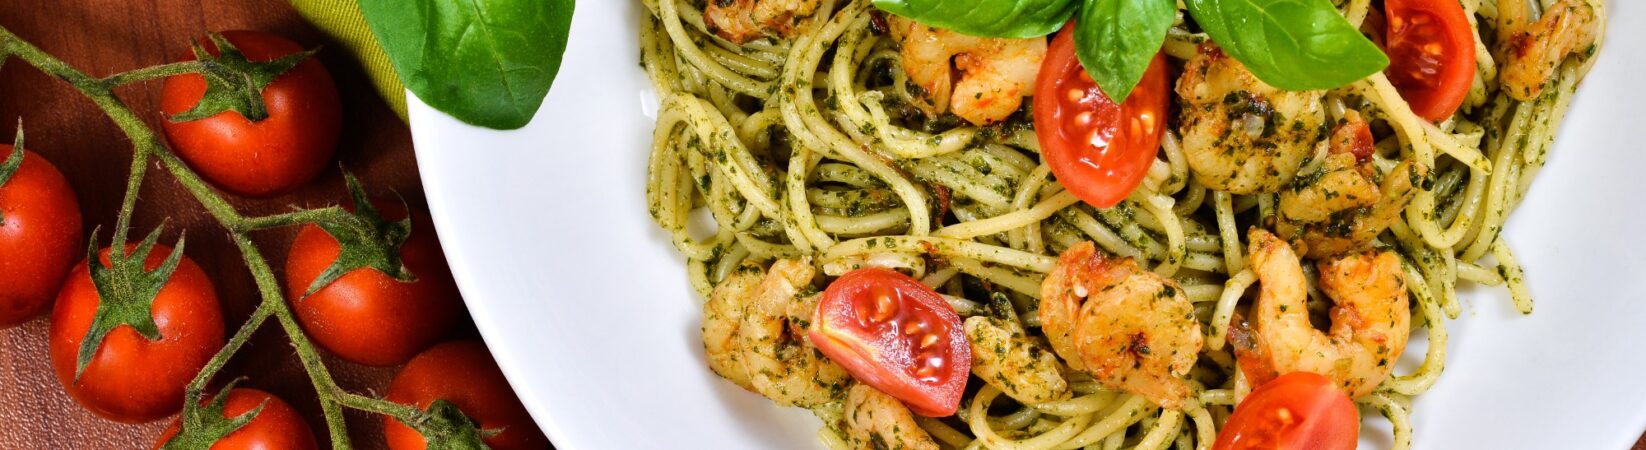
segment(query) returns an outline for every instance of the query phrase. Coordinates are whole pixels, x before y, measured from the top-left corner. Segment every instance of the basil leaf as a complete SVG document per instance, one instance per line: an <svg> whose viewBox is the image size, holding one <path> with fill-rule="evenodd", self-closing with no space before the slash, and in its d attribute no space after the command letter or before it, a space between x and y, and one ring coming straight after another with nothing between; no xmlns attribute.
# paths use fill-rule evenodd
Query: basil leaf
<svg viewBox="0 0 1646 450"><path fill-rule="evenodd" d="M1060 29L1079 5L1079 0L873 0L874 6L896 15L911 19L922 24L954 31L970 36L1011 38L1025 38L1045 36Z"/></svg>
<svg viewBox="0 0 1646 450"><path fill-rule="evenodd" d="M1168 30L1174 21L1177 9L1175 0L1085 0L1077 20L1074 35L1076 53L1082 65L1104 93L1117 104L1123 102L1138 83L1163 44Z"/></svg>
<svg viewBox="0 0 1646 450"><path fill-rule="evenodd" d="M551 86L565 50L575 0L359 0L364 17L407 87L428 105L470 124L497 129L521 128L534 116Z"/></svg>
<svg viewBox="0 0 1646 450"><path fill-rule="evenodd" d="M1388 66L1388 58L1368 39L1344 19L1327 0L1186 0L1186 4L1198 23L1222 49L1243 63L1259 79L1277 88L1289 90L1314 90L1335 88L1364 78Z"/></svg>

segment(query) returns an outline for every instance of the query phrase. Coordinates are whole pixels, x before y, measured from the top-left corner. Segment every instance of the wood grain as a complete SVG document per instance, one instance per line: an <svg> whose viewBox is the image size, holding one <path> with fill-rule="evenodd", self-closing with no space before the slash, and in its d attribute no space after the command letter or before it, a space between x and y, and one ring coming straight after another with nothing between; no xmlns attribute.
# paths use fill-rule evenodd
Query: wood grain
<svg viewBox="0 0 1646 450"><path fill-rule="evenodd" d="M329 44L281 0L56 0L49 2L0 1L0 24L94 77L175 60L186 54L189 40L214 30L251 29L280 33L308 47ZM56 164L74 185L85 215L87 233L95 226L112 227L131 158L127 139L93 104L61 82L14 60L0 70L0 140L10 143L12 126L21 116L28 132L28 146ZM107 449L151 447L164 422L142 425L124 425L94 417L68 398L50 371L45 339L48 321L42 318L0 333L0 449ZM359 68L343 52L324 50L318 55L337 82L344 101L344 131L336 159L363 180L373 193L397 192L419 206L423 197L407 128L380 102ZM240 255L217 224L162 170L150 170L134 220L138 237L165 221L167 232L163 242L174 242L180 230L188 230L187 252L215 281L230 332L249 315L258 297ZM271 391L303 411L324 443L324 427L313 391L280 329L271 322L241 351L218 380L244 375L245 385ZM330 205L345 197L339 170L334 168L310 185L285 197L258 201L234 200L247 213L275 213L293 206ZM344 386L365 393L382 391L394 368L369 368L333 360L328 364ZM155 124L159 81L123 88L121 97ZM357 448L382 448L378 418L351 412L350 427ZM282 267L293 229L257 234L256 240L274 267ZM476 335L469 324L457 336Z"/></svg>

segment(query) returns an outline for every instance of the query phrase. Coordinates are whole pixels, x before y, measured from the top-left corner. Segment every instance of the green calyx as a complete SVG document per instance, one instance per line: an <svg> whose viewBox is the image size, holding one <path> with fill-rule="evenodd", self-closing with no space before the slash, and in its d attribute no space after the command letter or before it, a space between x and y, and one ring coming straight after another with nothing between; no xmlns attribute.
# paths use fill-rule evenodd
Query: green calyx
<svg viewBox="0 0 1646 450"><path fill-rule="evenodd" d="M24 133L20 119L12 150L9 155L4 161L0 161L0 188L3 188L5 185L20 167L25 155L24 146ZM4 211L0 209L0 225L5 225Z"/></svg>
<svg viewBox="0 0 1646 450"><path fill-rule="evenodd" d="M302 295L306 297L356 269L371 268L402 282L416 282L416 277L403 263L400 257L400 249L410 236L412 225L409 212L406 218L395 221L386 220L373 205L356 178L345 171L345 180L354 204L354 211L350 214L342 214L330 219L318 221L317 225L337 240L340 250L338 257L308 287Z"/></svg>
<svg viewBox="0 0 1646 450"><path fill-rule="evenodd" d="M244 427L258 416L267 404L267 400L250 410L231 418L225 417L224 411L227 398L230 392L240 380L236 379L225 385L212 400L203 405L197 397L189 398L180 416L179 431L161 445L160 450L197 450L210 448L222 438Z"/></svg>
<svg viewBox="0 0 1646 450"><path fill-rule="evenodd" d="M427 410L418 415L414 422L407 424L424 436L427 450L481 450L490 448L482 439L501 433L502 429L488 430L481 430L476 422L461 412L454 403L444 400L434 400Z"/></svg>
<svg viewBox="0 0 1646 450"><path fill-rule="evenodd" d="M192 50L199 63L199 74L205 78L208 87L199 102L189 110L167 118L170 122L185 122L211 117L229 110L237 112L250 121L256 122L267 118L268 114L262 92L265 87L277 78L314 54L319 49L312 49L264 62L251 62L221 34L211 33L209 37L218 50L218 55L214 56L199 44L192 45Z"/></svg>
<svg viewBox="0 0 1646 450"><path fill-rule="evenodd" d="M93 232L87 254L89 272L99 298L93 320L78 350L75 375L77 379L84 371L106 335L117 327L123 325L129 326L148 340L156 341L162 338L152 315L152 303L180 264L186 244L186 237L179 237L175 248L154 271L145 270L145 261L157 242L161 231L158 227L128 254L121 245L110 251L108 267L100 264L98 252L98 230Z"/></svg>

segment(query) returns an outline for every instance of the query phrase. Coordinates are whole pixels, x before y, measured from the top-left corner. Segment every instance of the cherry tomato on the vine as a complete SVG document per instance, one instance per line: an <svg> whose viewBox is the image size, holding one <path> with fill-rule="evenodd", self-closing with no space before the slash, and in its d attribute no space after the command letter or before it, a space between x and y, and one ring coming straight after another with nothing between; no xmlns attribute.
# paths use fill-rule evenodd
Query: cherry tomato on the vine
<svg viewBox="0 0 1646 450"><path fill-rule="evenodd" d="M203 119L182 122L162 121L165 133L180 157L208 180L226 191L245 196L264 197L285 193L313 179L323 171L333 156L341 128L341 103L332 78L318 60L311 58L298 64L269 83L262 91L268 115L264 120L253 122L232 109ZM281 36L257 31L227 31L220 33L250 61L269 61L304 51L300 45ZM169 117L188 111L200 103L207 90L206 79L197 73L169 77L164 83L160 108ZM209 38L199 42L212 55L220 54Z"/></svg>
<svg viewBox="0 0 1646 450"><path fill-rule="evenodd" d="M813 329L809 333L810 341L832 360L840 364L858 380L903 401L914 413L935 417L952 415L957 409L971 370L971 349L958 315L948 303L934 291L910 277L888 269L867 268L845 273L826 288L818 305Z"/></svg>
<svg viewBox="0 0 1646 450"><path fill-rule="evenodd" d="M1291 372L1269 381L1255 389L1237 406L1218 436L1213 450L1323 450L1354 449L1357 443L1359 426L1359 413L1351 399L1332 381L1323 376L1307 372Z"/></svg>
<svg viewBox="0 0 1646 450"><path fill-rule="evenodd" d="M1453 115L1464 100L1473 82L1476 70L1474 31L1461 4L1454 0L1388 0L1384 3L1387 24L1386 47L1391 63L1386 70L1389 80L1408 103L1414 113L1430 121L1439 122Z"/></svg>
<svg viewBox="0 0 1646 450"><path fill-rule="evenodd" d="M400 248L401 262L417 279L412 282L403 282L373 268L354 269L304 298L303 293L342 253L337 240L320 227L312 224L303 226L289 250L285 273L288 296L306 333L324 348L349 361L374 366L388 366L402 363L447 335L462 315L462 303L427 213L412 213L412 232ZM400 202L376 201L372 204L390 221L405 218L408 212Z"/></svg>
<svg viewBox="0 0 1646 450"><path fill-rule="evenodd" d="M1169 92L1165 56L1157 55L1139 82L1122 104L1117 104L1102 92L1080 63L1076 55L1072 21L1052 41L1037 77L1033 111L1034 124L1044 159L1059 183L1086 203L1102 208L1111 207L1127 197L1142 181L1159 150L1167 119Z"/></svg>
<svg viewBox="0 0 1646 450"><path fill-rule="evenodd" d="M149 422L176 413L182 406L185 387L203 366L224 344L224 323L213 284L202 269L186 256L153 298L149 308L160 339L152 342L129 325L120 325L112 329L102 340L82 373L76 376L77 356L102 299L92 279L86 261L79 262L63 285L52 314L48 338L52 364L57 377L71 397L89 410L104 418L129 423ZM157 244L144 260L145 270L156 270L173 249ZM108 268L111 249L105 248L99 253L103 266ZM124 251L131 252L135 245L126 245Z"/></svg>
<svg viewBox="0 0 1646 450"><path fill-rule="evenodd" d="M48 310L72 264L81 257L84 250L82 218L75 194L65 178L51 163L35 153L0 144L0 172L4 172L5 162L16 152L22 152L22 159L8 177L0 173L0 328L12 327L42 314Z"/></svg>
<svg viewBox="0 0 1646 450"><path fill-rule="evenodd" d="M261 410L253 419L234 431L222 437L210 446L208 450L311 450L319 448L315 436L300 413L283 400L264 391L248 388L235 388L229 392L223 405L222 416L231 419L247 413L261 406ZM181 421L173 421L162 434L154 446L158 450L180 432Z"/></svg>
<svg viewBox="0 0 1646 450"><path fill-rule="evenodd" d="M547 438L536 426L529 414L510 388L506 379L482 342L473 339L439 344L418 355L405 365L392 381L385 396L388 401L409 405L425 411L436 399L452 403L482 431L501 430L497 434L484 438L484 442L494 450L541 449L549 445ZM391 450L423 450L427 444L424 437L412 428L392 417L383 416L384 433Z"/></svg>

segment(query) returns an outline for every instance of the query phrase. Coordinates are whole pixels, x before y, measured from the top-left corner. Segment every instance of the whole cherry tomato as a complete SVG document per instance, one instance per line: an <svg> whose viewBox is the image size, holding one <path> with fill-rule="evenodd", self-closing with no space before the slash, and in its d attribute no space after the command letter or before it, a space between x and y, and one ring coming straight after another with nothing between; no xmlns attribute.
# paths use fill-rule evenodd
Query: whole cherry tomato
<svg viewBox="0 0 1646 450"><path fill-rule="evenodd" d="M1059 183L1086 203L1102 208L1111 207L1127 197L1142 181L1159 150L1167 119L1169 92L1165 56L1157 55L1139 82L1123 103L1117 104L1104 94L1079 62L1076 56L1072 22L1053 39L1038 74L1033 110L1034 123L1044 159Z"/></svg>
<svg viewBox="0 0 1646 450"><path fill-rule="evenodd" d="M1323 450L1354 449L1357 443L1359 428L1359 413L1351 399L1330 380L1321 375L1305 372L1292 372L1278 377L1261 385L1242 400L1219 433L1213 450Z"/></svg>
<svg viewBox="0 0 1646 450"><path fill-rule="evenodd" d="M1467 95L1476 72L1474 29L1460 3L1454 0L1386 0L1385 5L1387 25L1386 43L1390 64L1386 70L1389 79L1416 114L1430 121L1440 122L1454 114Z"/></svg>
<svg viewBox="0 0 1646 450"><path fill-rule="evenodd" d="M22 152L22 160L8 177L0 173L0 328L12 327L42 314L48 310L72 264L81 257L84 247L81 215L75 194L65 178L51 163L35 153L0 144L0 169L15 152Z"/></svg>
<svg viewBox="0 0 1646 450"><path fill-rule="evenodd" d="M950 305L933 290L906 275L886 269L867 268L845 273L826 288L818 305L810 340L828 357L841 365L858 380L903 401L914 413L935 417L952 415L957 409L971 370L971 349L958 315Z"/></svg>
<svg viewBox="0 0 1646 450"><path fill-rule="evenodd" d="M401 262L417 279L412 282L403 282L372 268L356 268L304 298L303 293L340 255L341 249L336 239L316 225L306 225L301 229L289 250L285 273L288 296L306 332L324 348L349 361L374 366L388 366L402 363L444 337L462 316L462 303L428 216L421 212L412 214L412 232L400 249ZM408 213L400 202L380 201L373 203L388 220L400 220Z"/></svg>
<svg viewBox="0 0 1646 450"><path fill-rule="evenodd" d="M444 400L453 404L465 415L472 419L482 431L495 430L499 432L482 440L494 450L541 449L549 445L547 438L536 426L529 414L509 387L508 382L481 341L466 340L439 344L418 355L405 365L390 384L385 399L425 410L436 400ZM384 433L391 450L424 450L427 444L423 436L412 428L394 418L385 416L383 420Z"/></svg>
<svg viewBox="0 0 1646 450"><path fill-rule="evenodd" d="M310 57L268 83L262 90L268 117L254 123L233 109L199 120L180 122L162 121L164 131L180 157L209 181L227 191L244 196L265 197L285 193L313 179L324 170L333 156L341 128L341 103L332 79L321 63ZM303 48L296 43L277 35L255 31L228 31L220 33L250 61L267 61L302 52ZM169 117L188 111L200 103L207 90L206 78L198 74L185 74L167 78L162 89L161 109ZM209 53L217 55L219 50L208 38L200 42Z"/></svg>
<svg viewBox="0 0 1646 450"><path fill-rule="evenodd" d="M222 417L231 419L247 413L261 406L261 410L253 419L234 431L220 438L210 446L208 450L312 450L318 448L315 436L304 420L303 416L286 402L264 391L248 388L234 388L228 394L223 404ZM161 435L154 448L158 450L180 432L181 420L173 422Z"/></svg>
<svg viewBox="0 0 1646 450"><path fill-rule="evenodd" d="M149 422L175 413L181 408L185 386L224 343L224 325L213 284L199 266L184 256L179 264L154 297L148 308L160 338L151 342L130 325L117 325L102 339L82 373L76 376L77 356L102 299L84 260L77 264L62 287L52 314L48 339L53 368L58 378L72 398L92 412L105 418L128 423ZM173 250L157 244L144 260L145 270L154 271ZM111 249L105 248L100 252L102 265L108 268ZM127 244L125 252L137 246Z"/></svg>

